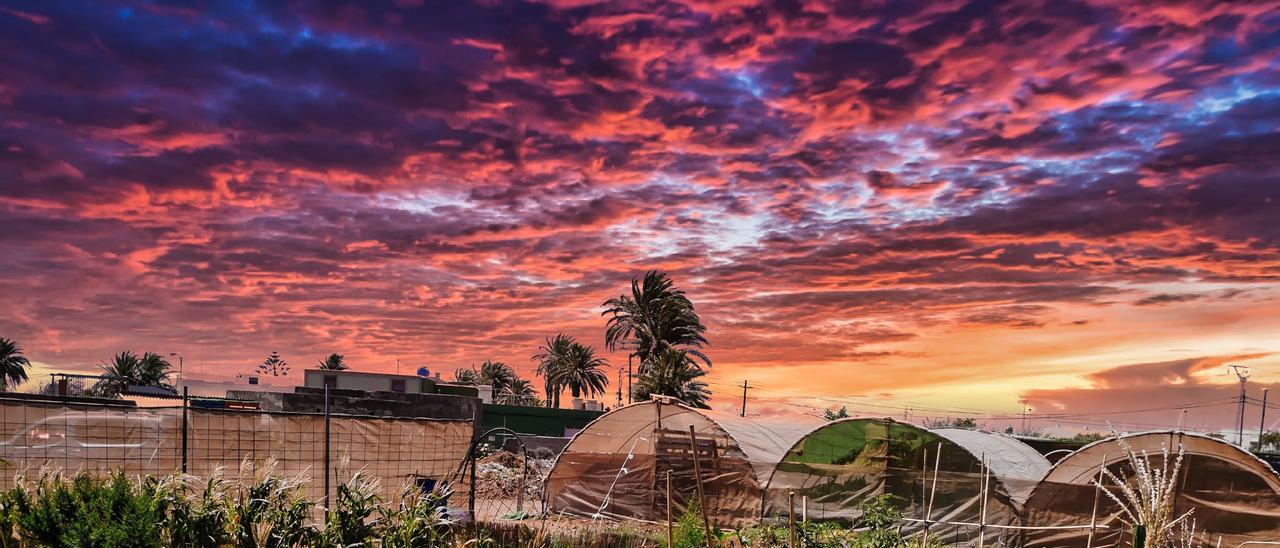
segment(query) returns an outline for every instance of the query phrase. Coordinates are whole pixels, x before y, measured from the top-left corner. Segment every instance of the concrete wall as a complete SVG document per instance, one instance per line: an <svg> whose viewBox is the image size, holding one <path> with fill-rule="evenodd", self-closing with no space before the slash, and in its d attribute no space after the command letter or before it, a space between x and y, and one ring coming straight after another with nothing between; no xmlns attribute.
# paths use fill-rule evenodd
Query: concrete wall
<svg viewBox="0 0 1280 548"><path fill-rule="evenodd" d="M330 413L335 414L388 417L458 419L473 421L472 425L479 425L481 417L481 401L474 397L439 394L400 393L384 391L370 392L338 389L330 391ZM324 409L324 390L299 386L294 393L275 393L228 390L228 397L258 401L261 409L267 411L322 413Z"/></svg>
<svg viewBox="0 0 1280 548"><path fill-rule="evenodd" d="M304 386L311 388L323 389L325 377L333 376L336 381L336 388L342 390L357 390L373 392L378 391L393 391L393 381L403 381L405 393L433 393L435 389L435 381L431 379L409 375L398 375L349 371L332 371L312 369L304 371Z"/></svg>

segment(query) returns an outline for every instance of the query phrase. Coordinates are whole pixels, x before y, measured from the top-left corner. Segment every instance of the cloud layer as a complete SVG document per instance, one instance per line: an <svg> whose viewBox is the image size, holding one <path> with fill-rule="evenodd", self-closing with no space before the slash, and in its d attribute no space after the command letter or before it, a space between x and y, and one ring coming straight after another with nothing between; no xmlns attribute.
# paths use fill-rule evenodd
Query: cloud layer
<svg viewBox="0 0 1280 548"><path fill-rule="evenodd" d="M9 304L0 326L46 368L88 367L122 347L180 352L205 363L204 375L245 371L274 348L303 366L336 349L368 369L392 370L396 361L448 370L493 357L527 369L539 340L561 329L599 344L598 305L647 268L665 269L687 289L709 322L716 380L764 379L782 393L809 393L812 372L831 376L825 393L886 393L1004 405L1039 381L1090 383L1083 375L1120 364L1280 350L1275 341L1249 336L1279 329L1276 279L1280 274L1280 5L1273 3L987 1L933 2L551 2L238 4L15 2L0 10L0 246L5 259L0 288Z"/></svg>

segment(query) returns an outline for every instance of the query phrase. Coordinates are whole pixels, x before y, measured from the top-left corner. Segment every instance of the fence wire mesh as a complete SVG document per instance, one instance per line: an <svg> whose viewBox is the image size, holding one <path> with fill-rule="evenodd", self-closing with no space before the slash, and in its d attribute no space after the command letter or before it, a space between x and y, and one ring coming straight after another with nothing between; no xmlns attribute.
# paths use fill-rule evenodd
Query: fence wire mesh
<svg viewBox="0 0 1280 548"><path fill-rule="evenodd" d="M308 498L324 506L326 482L331 496L338 483L357 471L379 478L383 497L390 501L408 486L429 490L449 479L467 452L474 432L471 421L314 414L187 408L185 429L183 408L135 408L112 405L0 400L0 457L6 464L0 472L0 490L12 487L20 476L32 477L46 471L107 473L122 472L129 476L159 476L183 471L202 478L217 473L234 476L244 461L275 461L277 473L305 478L304 487Z"/></svg>

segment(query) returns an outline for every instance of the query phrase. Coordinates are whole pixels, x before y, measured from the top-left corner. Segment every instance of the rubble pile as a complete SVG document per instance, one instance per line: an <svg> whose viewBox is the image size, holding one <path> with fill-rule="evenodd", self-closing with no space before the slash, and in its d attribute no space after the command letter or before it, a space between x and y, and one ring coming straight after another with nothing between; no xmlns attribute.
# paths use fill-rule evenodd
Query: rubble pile
<svg viewBox="0 0 1280 548"><path fill-rule="evenodd" d="M542 497L543 482L553 463L552 459L530 459L526 471L523 457L506 451L498 451L493 454L478 460L476 471L478 481L476 487L477 499L514 499L519 497L522 483L524 483L524 500L536 500Z"/></svg>

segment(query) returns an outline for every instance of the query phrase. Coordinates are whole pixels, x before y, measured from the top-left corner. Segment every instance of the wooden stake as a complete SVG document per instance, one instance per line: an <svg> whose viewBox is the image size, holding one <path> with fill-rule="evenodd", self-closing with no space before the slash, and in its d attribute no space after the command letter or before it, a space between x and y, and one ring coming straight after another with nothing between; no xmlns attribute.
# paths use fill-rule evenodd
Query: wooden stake
<svg viewBox="0 0 1280 548"><path fill-rule="evenodd" d="M1104 479L1103 472L1106 465L1106 455L1103 454L1101 464L1098 473L1098 477L1095 483L1095 495L1091 514L1089 531L1087 541L1086 548L1092 548L1096 527L1096 519L1100 498L1101 488L1101 484Z"/></svg>
<svg viewBox="0 0 1280 548"><path fill-rule="evenodd" d="M979 537L978 548L984 548L985 544L985 531L987 512L989 489L989 468L985 462L985 452L982 456L981 477L982 484L980 489L981 497L981 509L979 527Z"/></svg>
<svg viewBox="0 0 1280 548"><path fill-rule="evenodd" d="M694 465L694 472L700 509L704 524L705 537L708 548L713 547L713 542L703 488L700 470L700 460L698 455L697 440L695 426L691 424L689 428L689 433Z"/></svg>
<svg viewBox="0 0 1280 548"><path fill-rule="evenodd" d="M666 470L666 494L667 516L667 534L668 548L674 548L673 537L673 520L672 497L672 481L671 470Z"/></svg>
<svg viewBox="0 0 1280 548"><path fill-rule="evenodd" d="M807 495L802 495L802 522L808 524L807 513Z"/></svg>
<svg viewBox="0 0 1280 548"><path fill-rule="evenodd" d="M795 548L796 535L795 532L794 492L788 492L789 502L789 548Z"/></svg>
<svg viewBox="0 0 1280 548"><path fill-rule="evenodd" d="M936 496L936 485L940 462L942 443L938 442L937 453L935 459L935 467L928 499L925 518L925 529L923 535L922 546L928 546L928 542L931 524L932 510L935 494Z"/></svg>

